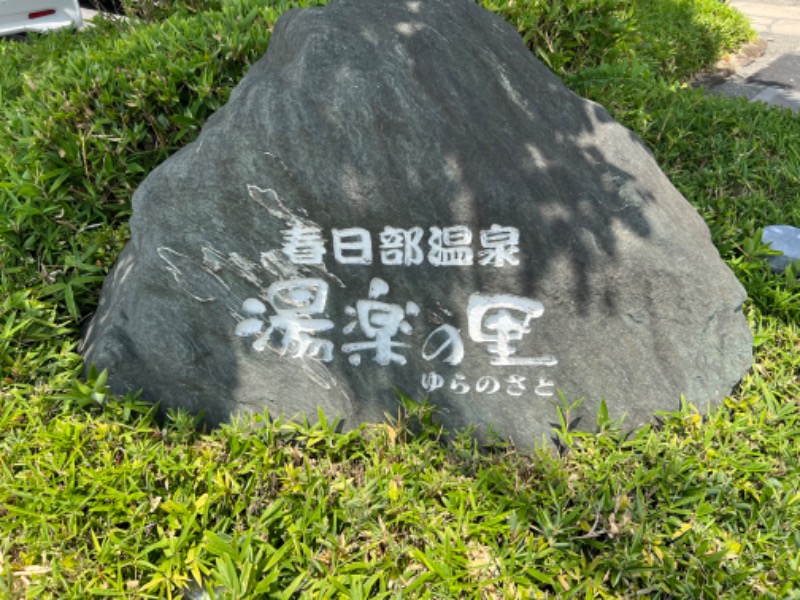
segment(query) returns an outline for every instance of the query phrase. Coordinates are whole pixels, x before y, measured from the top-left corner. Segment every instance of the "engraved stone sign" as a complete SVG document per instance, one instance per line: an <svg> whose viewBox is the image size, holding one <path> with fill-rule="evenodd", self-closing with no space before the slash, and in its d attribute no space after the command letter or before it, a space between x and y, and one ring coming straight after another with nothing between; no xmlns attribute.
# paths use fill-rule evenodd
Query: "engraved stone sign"
<svg viewBox="0 0 800 600"><path fill-rule="evenodd" d="M213 425L242 410L315 418L319 407L351 427L397 413L397 391L435 403L440 420L450 429L476 425L481 436L491 427L524 448L540 442L557 420L556 405L585 398L574 423L589 428L602 398L613 418L625 415L631 427L647 422L655 411L676 409L681 394L702 407L727 395L751 364L751 336L741 309L746 294L715 249L703 220L669 182L641 142L598 105L574 95L527 50L513 27L469 0L337 0L327 7L289 11L277 22L267 55L252 67L223 108L209 120L198 139L152 172L135 194L130 241L105 284L98 310L84 338L85 361L107 369L113 392L141 391L146 399L199 412Z"/></svg>

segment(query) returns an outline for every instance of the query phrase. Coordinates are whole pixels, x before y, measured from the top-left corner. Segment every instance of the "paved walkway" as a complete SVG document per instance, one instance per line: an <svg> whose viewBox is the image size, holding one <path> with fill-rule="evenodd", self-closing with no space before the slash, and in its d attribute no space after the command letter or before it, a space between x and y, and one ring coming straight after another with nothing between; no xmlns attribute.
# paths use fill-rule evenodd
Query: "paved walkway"
<svg viewBox="0 0 800 600"><path fill-rule="evenodd" d="M722 83L711 87L712 91L732 96L743 96L752 101L760 101L779 106L787 107L800 112L800 0L729 0L730 4L745 14L762 39L759 43L747 49L747 53L736 60L735 72Z"/></svg>

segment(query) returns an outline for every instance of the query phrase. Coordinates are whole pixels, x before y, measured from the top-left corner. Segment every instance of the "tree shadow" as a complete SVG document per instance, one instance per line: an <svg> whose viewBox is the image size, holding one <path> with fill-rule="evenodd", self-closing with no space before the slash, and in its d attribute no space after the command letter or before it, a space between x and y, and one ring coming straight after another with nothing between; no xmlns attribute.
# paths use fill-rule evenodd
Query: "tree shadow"
<svg viewBox="0 0 800 600"><path fill-rule="evenodd" d="M426 24L426 12L436 6L424 0L393 4L394 19L352 19L344 9L338 14L327 8L299 13L276 29L276 34L291 35L295 20L304 22L307 48L320 43L319 53L288 54L273 45L261 68L278 73L275 88L289 93L271 95L268 101L283 105L302 104L306 115L302 130L320 151L309 153L303 143L270 148L295 175L287 191L306 181L307 190L289 203L305 205L310 215L321 215L334 227L360 225L404 227L465 224L476 230L492 223L512 224L525 217L524 245L536 248L536 256L526 255L519 293L535 294L557 260L567 256L574 274L573 299L584 310L596 291L588 280L597 256L613 259L617 252L618 226L644 239L651 231L642 207L655 200L647 185L630 172L625 149L608 147L621 141L607 137L606 126L613 120L601 106L576 97L522 46L503 53L510 27L499 19L488 32L476 24L473 31L453 31L446 26L436 29ZM334 42L316 38L314 20L339 21L344 34ZM490 285L497 273L485 268L443 275ZM318 63L313 81L305 77L301 61ZM644 149L642 142L628 131L627 142ZM386 13L390 8L364 7L360 12ZM280 138L282 126L276 123L269 137ZM484 9L464 6L467 13Z"/></svg>
<svg viewBox="0 0 800 600"><path fill-rule="evenodd" d="M353 425L396 412L396 387L413 395L428 364L409 350L422 348L431 329L446 324L466 335L470 325L465 308L471 293L503 294L532 299L548 297L547 310L566 327L587 314L618 317L622 310L614 273L626 245L655 236L649 213L661 193L675 193L640 140L615 123L603 108L572 93L528 51L511 26L469 1L445 4L427 0L388 3L341 1L326 8L287 12L276 25L268 55L253 66L226 106L210 119L197 141L153 172L134 197L133 239L111 278L122 284L128 268L147 271L147 286L155 297L177 287L190 297L190 311L164 302L155 309L124 300L124 285L115 297L101 302L96 325L103 325L112 306L147 333L136 341L116 333L105 349L128 380L146 385L144 397L205 410L208 423L221 422L232 408L315 415L317 406ZM519 229L518 259L498 266L479 264L477 249L471 266L435 266L429 260L404 267L380 262L343 266L328 248L322 264L305 266L278 261L281 245L293 221L317 227L329 244L334 229L358 228L371 232L378 257L380 233L387 227L424 230L427 242L432 227L463 227L472 234L471 247L481 248L482 234L494 225ZM338 352L326 363L255 351L253 338L234 336L236 325L248 318L243 303L252 297L266 306L272 281L308 277L329 285L324 317L336 323L329 336ZM400 307L419 306L421 314L407 313L409 330L396 338L409 363L394 360L377 368L367 356L361 366L341 349L353 340L345 322L378 278L386 285L385 301ZM492 413L512 428L521 421L523 401L477 401L455 391L437 404L450 429L494 421ZM438 367L444 377L483 376L488 355L468 352L463 364ZM149 353L171 362L142 375L133 359L150 344ZM137 240L157 227L164 245L147 247ZM608 361L597 348L589 359L601 370ZM522 423L514 438L529 433Z"/></svg>

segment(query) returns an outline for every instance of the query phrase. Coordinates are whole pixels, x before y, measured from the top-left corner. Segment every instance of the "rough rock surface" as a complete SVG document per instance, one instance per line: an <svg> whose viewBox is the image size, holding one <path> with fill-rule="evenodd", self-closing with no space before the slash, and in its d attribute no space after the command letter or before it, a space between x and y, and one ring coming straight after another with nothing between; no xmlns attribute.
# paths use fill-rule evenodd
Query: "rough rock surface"
<svg viewBox="0 0 800 600"><path fill-rule="evenodd" d="M611 119L604 109L571 93L525 48L514 28L469 0L338 0L327 7L290 11L276 24L268 53L250 71L196 141L156 168L135 194L131 240L105 284L100 305L83 342L86 362L108 369L113 392L142 390L144 398L205 413L207 422L218 423L239 410L315 416L318 408L343 417L346 428L397 413L397 389L418 400L427 395L447 427L488 426L526 448L541 442L557 421L556 405L586 399L572 414L574 427L591 428L601 397L612 415L635 427L650 420L654 411L677 409L681 393L702 408L728 394L751 364L751 336L741 309L746 293L718 255L703 220L667 180L639 139Z"/></svg>

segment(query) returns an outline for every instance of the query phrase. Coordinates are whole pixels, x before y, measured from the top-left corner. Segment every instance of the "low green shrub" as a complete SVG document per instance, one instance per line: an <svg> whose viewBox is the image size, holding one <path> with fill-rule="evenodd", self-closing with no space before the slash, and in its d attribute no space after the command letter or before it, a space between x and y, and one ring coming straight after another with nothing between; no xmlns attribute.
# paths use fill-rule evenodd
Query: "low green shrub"
<svg viewBox="0 0 800 600"><path fill-rule="evenodd" d="M629 53L629 43L635 32L635 24L632 18L634 0L484 0L483 5L497 13L517 28L526 43L536 56L555 72L561 74L617 60Z"/></svg>
<svg viewBox="0 0 800 600"><path fill-rule="evenodd" d="M755 33L744 16L733 7L718 0L486 0L482 3L515 26L533 53L559 75L576 74L588 68L605 67L633 60L666 79L685 79L708 67L724 55L755 37Z"/></svg>
<svg viewBox="0 0 800 600"><path fill-rule="evenodd" d="M708 67L727 53L734 51L744 42L754 39L756 35L744 15L729 4L716 0L635 0L635 17L637 24L636 56L650 65L655 73L667 78L685 79Z"/></svg>

